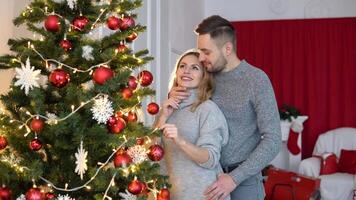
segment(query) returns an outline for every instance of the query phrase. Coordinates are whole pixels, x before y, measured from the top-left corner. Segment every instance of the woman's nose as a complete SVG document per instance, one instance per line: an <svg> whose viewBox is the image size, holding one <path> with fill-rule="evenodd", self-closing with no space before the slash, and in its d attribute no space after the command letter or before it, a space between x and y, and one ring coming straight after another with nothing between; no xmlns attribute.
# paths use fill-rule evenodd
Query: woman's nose
<svg viewBox="0 0 356 200"><path fill-rule="evenodd" d="M184 71L182 72L186 73L189 73L190 71L190 65L189 67L188 65L184 67Z"/></svg>

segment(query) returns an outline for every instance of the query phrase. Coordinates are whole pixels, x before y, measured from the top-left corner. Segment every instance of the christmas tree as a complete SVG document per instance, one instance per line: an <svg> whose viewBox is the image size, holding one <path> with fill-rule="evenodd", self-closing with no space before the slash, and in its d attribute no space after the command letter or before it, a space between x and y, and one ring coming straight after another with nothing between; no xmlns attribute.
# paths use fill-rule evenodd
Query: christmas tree
<svg viewBox="0 0 356 200"><path fill-rule="evenodd" d="M39 200L46 199L146 199L149 193L157 199L169 199L167 177L159 175L159 160L163 158L164 150L150 139L159 135L159 131L144 126L142 120L138 120L138 114L144 98L154 95L154 90L150 88L153 78L152 74L143 68L154 58L148 56L148 49L134 52L130 46L140 33L145 32L145 27L136 23L135 9L143 5L141 0L34 0L14 21L15 25L25 24L36 36L32 38L10 39L8 43L13 54L0 56L0 69L15 68L16 73L8 94L0 96L3 107L0 118L0 185L0 199L6 200L11 199ZM111 32L104 37L93 37L92 33L104 27ZM147 105L147 112L152 115L156 114L160 108L153 102Z"/></svg>

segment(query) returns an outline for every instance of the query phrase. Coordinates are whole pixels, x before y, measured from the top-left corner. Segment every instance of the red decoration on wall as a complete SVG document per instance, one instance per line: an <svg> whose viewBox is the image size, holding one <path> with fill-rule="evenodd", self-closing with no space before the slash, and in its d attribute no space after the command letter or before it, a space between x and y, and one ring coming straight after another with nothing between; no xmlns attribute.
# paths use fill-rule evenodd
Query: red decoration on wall
<svg viewBox="0 0 356 200"><path fill-rule="evenodd" d="M356 92L356 84L352 84L352 80L356 80L356 58L355 54L356 36L356 18L337 18L334 19L277 20L252 21L240 22L233 22L233 26L237 28L237 51L239 58L243 59L265 71L271 80L279 106L285 103L300 108L301 113L309 117L302 135L302 158L311 156L314 146L319 134L338 127L356 127Z"/></svg>

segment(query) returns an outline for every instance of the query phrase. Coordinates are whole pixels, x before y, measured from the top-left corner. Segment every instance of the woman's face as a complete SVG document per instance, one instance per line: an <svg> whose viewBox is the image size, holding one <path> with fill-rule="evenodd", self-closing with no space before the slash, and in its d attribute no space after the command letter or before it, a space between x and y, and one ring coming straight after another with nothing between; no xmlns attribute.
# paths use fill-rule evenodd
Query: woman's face
<svg viewBox="0 0 356 200"><path fill-rule="evenodd" d="M188 89L197 88L203 76L203 70L201 65L198 59L195 55L188 55L184 57L183 57L178 66L176 73L176 78L178 86L182 86L188 88Z"/></svg>

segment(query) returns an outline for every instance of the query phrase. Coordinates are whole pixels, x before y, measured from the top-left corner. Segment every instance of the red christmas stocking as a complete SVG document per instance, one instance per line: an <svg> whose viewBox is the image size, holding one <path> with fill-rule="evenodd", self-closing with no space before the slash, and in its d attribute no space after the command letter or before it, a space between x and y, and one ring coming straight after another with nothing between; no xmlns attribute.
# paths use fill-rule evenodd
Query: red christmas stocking
<svg viewBox="0 0 356 200"><path fill-rule="evenodd" d="M298 140L299 133L295 132L291 130L290 130L287 143L288 150L294 155L296 155L300 153L301 151L300 147L299 147L297 142Z"/></svg>

